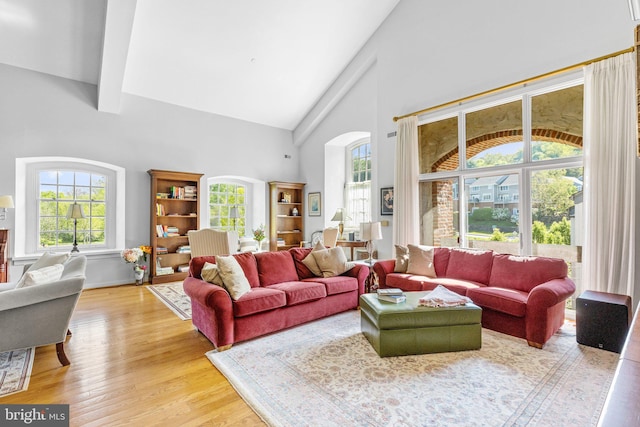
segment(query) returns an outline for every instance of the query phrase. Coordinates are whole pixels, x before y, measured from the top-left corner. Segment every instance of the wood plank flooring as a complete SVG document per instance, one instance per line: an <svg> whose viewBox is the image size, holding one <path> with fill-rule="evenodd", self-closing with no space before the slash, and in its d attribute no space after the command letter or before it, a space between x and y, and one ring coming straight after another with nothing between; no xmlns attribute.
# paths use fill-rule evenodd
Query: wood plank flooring
<svg viewBox="0 0 640 427"><path fill-rule="evenodd" d="M202 425L229 426L252 426L265 425L261 420L239 396L224 377L203 355L214 346L193 328L190 320L182 321L144 287L131 285L83 291L70 325L73 336L67 339L65 350L71 362L70 366L62 367L57 359L54 345L37 348L28 391L0 398L0 404L70 404L70 426L198 426Z"/></svg>

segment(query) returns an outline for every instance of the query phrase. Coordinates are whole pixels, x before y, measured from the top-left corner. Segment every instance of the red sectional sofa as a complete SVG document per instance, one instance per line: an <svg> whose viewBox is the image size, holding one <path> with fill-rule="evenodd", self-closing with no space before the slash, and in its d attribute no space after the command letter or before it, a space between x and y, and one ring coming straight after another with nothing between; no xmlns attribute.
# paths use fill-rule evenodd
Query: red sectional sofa
<svg viewBox="0 0 640 427"><path fill-rule="evenodd" d="M364 284L369 272L369 267L359 264L341 275L327 278L315 276L301 261L311 252L311 248L293 248L287 251L253 253L249 252L233 255L240 265L251 286L251 291L234 301L225 289L202 279L201 272L205 262L215 263L215 256L196 257L191 260L189 274L183 283L184 290L191 299L193 325L202 333L221 351L230 348L233 343L247 340L276 331L358 307L359 297L364 291Z"/></svg>
<svg viewBox="0 0 640 427"><path fill-rule="evenodd" d="M575 283L567 276L568 268L564 260L552 258L519 256L482 251L438 247L434 248L433 261L436 278L394 272L396 260L381 260L374 264L373 270L377 274L380 288L398 288L408 291L432 290L440 284L457 293L466 296L483 309L482 318L482 326L499 332L526 339L530 346L541 348L564 322L565 301L575 292Z"/></svg>

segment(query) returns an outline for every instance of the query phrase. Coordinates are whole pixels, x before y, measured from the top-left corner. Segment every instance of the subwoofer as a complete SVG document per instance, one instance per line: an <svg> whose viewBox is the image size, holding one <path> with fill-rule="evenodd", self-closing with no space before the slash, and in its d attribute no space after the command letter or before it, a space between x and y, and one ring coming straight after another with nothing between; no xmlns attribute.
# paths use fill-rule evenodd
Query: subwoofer
<svg viewBox="0 0 640 427"><path fill-rule="evenodd" d="M632 318L631 298L630 296L593 291L586 291L576 299L576 338L578 343L585 345L610 351L620 353L624 344Z"/></svg>

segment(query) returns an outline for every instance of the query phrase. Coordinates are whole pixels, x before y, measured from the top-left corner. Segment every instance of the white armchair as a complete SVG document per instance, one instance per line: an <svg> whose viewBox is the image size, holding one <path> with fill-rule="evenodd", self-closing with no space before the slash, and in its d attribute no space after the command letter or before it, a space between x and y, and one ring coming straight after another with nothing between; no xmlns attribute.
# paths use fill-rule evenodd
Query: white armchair
<svg viewBox="0 0 640 427"><path fill-rule="evenodd" d="M69 322L84 286L86 265L86 256L76 256L65 262L60 280L44 284L14 288L0 292L0 323L2 330L0 337L0 352L24 348L56 344L57 355L61 364L65 366L71 364L64 351L64 345L67 335L70 335ZM25 266L25 274L29 267Z"/></svg>

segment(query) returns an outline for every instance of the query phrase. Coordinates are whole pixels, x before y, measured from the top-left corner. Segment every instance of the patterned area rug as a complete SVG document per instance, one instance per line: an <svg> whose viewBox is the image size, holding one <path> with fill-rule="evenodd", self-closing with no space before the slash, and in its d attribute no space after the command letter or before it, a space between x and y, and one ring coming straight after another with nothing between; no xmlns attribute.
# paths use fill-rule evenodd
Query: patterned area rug
<svg viewBox="0 0 640 427"><path fill-rule="evenodd" d="M187 320L191 319L191 305L190 298L185 293L183 289L182 281L158 285L149 285L145 287L150 291L182 320Z"/></svg>
<svg viewBox="0 0 640 427"><path fill-rule="evenodd" d="M29 384L30 376L32 370L35 351L34 347L0 353L0 397L23 391L27 389Z"/></svg>
<svg viewBox="0 0 640 427"><path fill-rule="evenodd" d="M414 356L379 358L360 330L359 311L351 311L237 345L224 352L209 351L206 356L227 378L242 397L266 423L272 426L591 426L596 424L615 370L618 354L576 344L575 327L566 325L540 350L528 346L525 340L483 329L483 342L480 350Z"/></svg>

